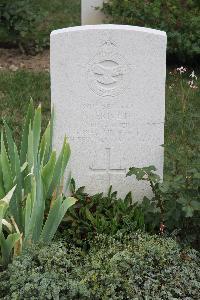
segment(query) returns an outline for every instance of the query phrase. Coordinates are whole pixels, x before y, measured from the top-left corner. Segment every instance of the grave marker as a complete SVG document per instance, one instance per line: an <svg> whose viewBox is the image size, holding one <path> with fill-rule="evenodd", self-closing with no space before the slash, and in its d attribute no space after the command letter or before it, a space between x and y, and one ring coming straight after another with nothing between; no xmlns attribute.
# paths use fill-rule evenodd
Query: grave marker
<svg viewBox="0 0 200 300"><path fill-rule="evenodd" d="M84 25L89 25L102 24L104 20L104 15L100 10L96 10L96 7L100 7L101 8L103 4L104 1L105 3L105 0L81 0L81 24Z"/></svg>
<svg viewBox="0 0 200 300"><path fill-rule="evenodd" d="M165 90L166 62L166 33L146 28L118 25L97 25L93 26L83 26L58 30L51 33L51 80L52 102L55 108L55 129L54 144L56 148L60 148L65 134L68 136L72 151L71 160L72 175L75 179L78 187L85 185L88 193L107 192L111 183L114 190L119 190L119 195L123 196L131 190L136 200L150 194L150 188L145 183L136 181L133 177L126 179L125 174L131 166L140 167L155 165L162 177L164 152L161 146L164 142Z"/></svg>

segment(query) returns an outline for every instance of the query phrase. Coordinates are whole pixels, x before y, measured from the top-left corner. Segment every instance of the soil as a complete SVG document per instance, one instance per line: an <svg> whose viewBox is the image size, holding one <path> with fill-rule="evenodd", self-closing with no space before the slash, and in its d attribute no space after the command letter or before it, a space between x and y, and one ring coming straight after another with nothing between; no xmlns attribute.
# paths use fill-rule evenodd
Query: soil
<svg viewBox="0 0 200 300"><path fill-rule="evenodd" d="M45 51L34 56L22 54L18 49L8 49L0 48L0 70L7 70L16 71L22 69L30 70L35 71L49 71L50 65L49 61L50 59L49 50L45 50Z"/></svg>

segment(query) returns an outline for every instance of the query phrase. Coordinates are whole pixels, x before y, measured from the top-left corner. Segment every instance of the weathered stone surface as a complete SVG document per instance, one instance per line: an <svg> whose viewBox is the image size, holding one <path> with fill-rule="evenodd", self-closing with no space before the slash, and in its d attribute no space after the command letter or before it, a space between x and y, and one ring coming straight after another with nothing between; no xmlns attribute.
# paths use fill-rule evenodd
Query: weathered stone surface
<svg viewBox="0 0 200 300"><path fill-rule="evenodd" d="M166 33L159 31L145 28L117 25L98 25L69 28L53 31L51 35L51 80L52 102L55 108L55 131L54 144L56 148L60 148L65 134L68 136L72 151L71 162L72 174L79 186L85 185L89 193L106 192L112 183L113 189L118 190L121 196L132 190L136 200L150 193L150 188L143 183L137 181L132 178L126 178L125 175L130 166L142 167L152 165L156 166L161 176L163 172L163 150L161 146L164 142L165 90L166 62Z"/></svg>
<svg viewBox="0 0 200 300"><path fill-rule="evenodd" d="M104 22L105 17L101 11L96 9L96 7L102 8L103 2L105 2L105 0L81 0L81 21L82 25L92 25L105 23Z"/></svg>

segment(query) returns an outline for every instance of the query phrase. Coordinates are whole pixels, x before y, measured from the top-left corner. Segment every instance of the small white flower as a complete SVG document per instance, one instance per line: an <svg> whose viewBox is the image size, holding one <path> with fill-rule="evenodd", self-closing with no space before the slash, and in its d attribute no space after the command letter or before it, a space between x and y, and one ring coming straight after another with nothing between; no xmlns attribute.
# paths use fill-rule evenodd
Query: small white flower
<svg viewBox="0 0 200 300"><path fill-rule="evenodd" d="M181 67L176 69L180 74L184 73L188 70L182 66Z"/></svg>
<svg viewBox="0 0 200 300"><path fill-rule="evenodd" d="M193 80L189 80L191 81L188 81L188 85L191 87L189 88L196 89L199 87L195 85Z"/></svg>
<svg viewBox="0 0 200 300"><path fill-rule="evenodd" d="M193 85L194 81L193 83L193 80L189 80L191 81L188 81L188 85Z"/></svg>
<svg viewBox="0 0 200 300"><path fill-rule="evenodd" d="M197 80L197 76L195 75L194 70L193 71L190 75L191 78Z"/></svg>

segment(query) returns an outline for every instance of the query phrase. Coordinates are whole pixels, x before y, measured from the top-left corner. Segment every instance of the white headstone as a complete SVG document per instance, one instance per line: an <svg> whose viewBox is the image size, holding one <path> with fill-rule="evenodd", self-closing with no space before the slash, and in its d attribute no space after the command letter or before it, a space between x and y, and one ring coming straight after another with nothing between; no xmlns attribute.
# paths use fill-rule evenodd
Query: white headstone
<svg viewBox="0 0 200 300"><path fill-rule="evenodd" d="M104 15L101 11L96 9L97 7L102 8L103 2L105 2L105 0L81 0L81 24L83 25L87 25L102 24L104 20Z"/></svg>
<svg viewBox="0 0 200 300"><path fill-rule="evenodd" d="M146 28L118 25L97 25L95 26L84 26L64 29L53 31L51 35L51 80L52 102L55 108L55 132L54 143L55 147L60 148L65 134L68 136L72 151L71 160L72 175L75 179L78 186L86 186L86 190L91 193L106 192L111 184L121 197L132 190L136 200L150 194L150 188L142 182L138 182L132 177L126 178L125 174L131 166L140 167L155 165L160 175L163 175L163 150L161 146L164 142L165 92L166 60L166 33Z"/></svg>

